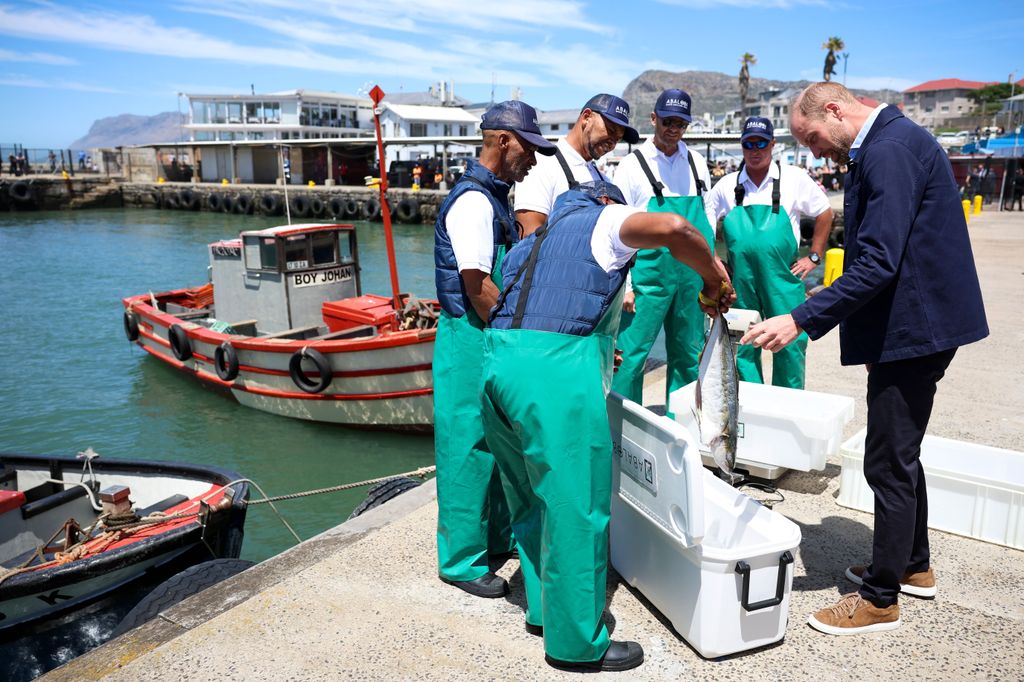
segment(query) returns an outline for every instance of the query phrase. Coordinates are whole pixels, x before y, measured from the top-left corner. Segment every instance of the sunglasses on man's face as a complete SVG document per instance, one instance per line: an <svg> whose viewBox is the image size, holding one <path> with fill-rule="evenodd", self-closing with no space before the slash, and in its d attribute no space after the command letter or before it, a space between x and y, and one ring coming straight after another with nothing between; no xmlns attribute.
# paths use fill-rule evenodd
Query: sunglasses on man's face
<svg viewBox="0 0 1024 682"><path fill-rule="evenodd" d="M660 118L661 125L666 128L671 129L677 129L686 130L688 126L688 122L680 118L676 118Z"/></svg>
<svg viewBox="0 0 1024 682"><path fill-rule="evenodd" d="M748 140L741 143L743 148L743 149L750 150L756 149L761 150L765 149L770 143L770 140L762 139L755 140Z"/></svg>

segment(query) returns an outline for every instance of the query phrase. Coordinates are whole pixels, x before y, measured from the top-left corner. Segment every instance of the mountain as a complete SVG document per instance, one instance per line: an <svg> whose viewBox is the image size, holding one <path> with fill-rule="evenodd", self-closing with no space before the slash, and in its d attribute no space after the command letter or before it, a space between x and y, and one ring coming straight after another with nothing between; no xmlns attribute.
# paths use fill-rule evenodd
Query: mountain
<svg viewBox="0 0 1024 682"><path fill-rule="evenodd" d="M694 117L706 112L719 113L739 109L740 101L737 76L718 72L698 71L672 72L656 70L649 70L642 73L627 85L622 96L630 105L633 114L632 119L639 131L649 133L652 129L649 117L657 97L666 88L681 88L691 95ZM763 91L805 87L810 81L783 81L751 77L749 85L748 98L753 98ZM854 94L868 96L881 102L896 103L902 101L901 93L894 90L868 90L850 89Z"/></svg>
<svg viewBox="0 0 1024 682"><path fill-rule="evenodd" d="M188 139L188 131L183 132L177 112L166 112L150 116L126 114L95 120L87 134L69 145L69 149L81 149L106 148L139 144L174 142Z"/></svg>

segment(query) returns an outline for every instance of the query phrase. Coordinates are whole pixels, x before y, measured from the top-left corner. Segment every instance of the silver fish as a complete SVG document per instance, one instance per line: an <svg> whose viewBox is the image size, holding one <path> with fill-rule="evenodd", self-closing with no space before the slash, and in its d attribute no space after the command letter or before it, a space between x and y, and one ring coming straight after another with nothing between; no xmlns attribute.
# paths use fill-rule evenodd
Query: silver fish
<svg viewBox="0 0 1024 682"><path fill-rule="evenodd" d="M737 444L738 400L739 384L734 345L728 330L728 324L721 314L713 319L699 362L698 378L695 394L695 413L702 443L708 448L718 467L735 483L742 476L734 472Z"/></svg>

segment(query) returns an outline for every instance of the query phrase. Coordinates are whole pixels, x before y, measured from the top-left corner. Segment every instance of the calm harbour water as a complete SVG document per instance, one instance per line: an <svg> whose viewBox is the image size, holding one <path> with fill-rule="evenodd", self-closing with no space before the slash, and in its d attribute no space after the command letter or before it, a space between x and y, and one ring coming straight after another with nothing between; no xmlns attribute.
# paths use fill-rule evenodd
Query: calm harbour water
<svg viewBox="0 0 1024 682"><path fill-rule="evenodd" d="M275 416L240 406L231 398L212 392L129 343L122 332L122 297L207 282L207 244L240 232L283 223L284 219L196 212L119 209L105 210L0 214L0 251L5 265L0 269L0 314L2 318L0 384L0 449L11 452L73 454L90 446L103 456L212 463L238 472L258 483L271 496L404 472L434 463L431 437L361 431ZM366 494L366 487L276 504L303 540L342 522ZM433 296L432 229L428 226L394 226L402 289L422 297ZM295 541L266 504L249 509L242 558L259 561L289 548ZM381 224L359 223L358 228L363 290L386 295L390 290Z"/></svg>

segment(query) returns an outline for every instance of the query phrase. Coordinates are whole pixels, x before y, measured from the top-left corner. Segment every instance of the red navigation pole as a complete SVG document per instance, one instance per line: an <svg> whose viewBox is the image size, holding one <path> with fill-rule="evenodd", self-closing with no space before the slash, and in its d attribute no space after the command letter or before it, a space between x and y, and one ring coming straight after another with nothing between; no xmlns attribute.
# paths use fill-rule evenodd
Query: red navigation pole
<svg viewBox="0 0 1024 682"><path fill-rule="evenodd" d="M381 210L385 233L386 243L393 297L393 301L396 311L400 311L402 307L393 239L392 233L391 214L386 198L387 182L386 162L379 118L379 105L385 95L384 91L377 85L368 93L374 104L373 110L380 167L380 198Z"/></svg>

